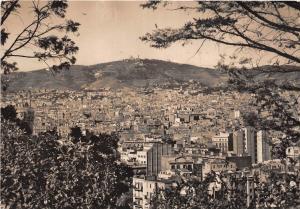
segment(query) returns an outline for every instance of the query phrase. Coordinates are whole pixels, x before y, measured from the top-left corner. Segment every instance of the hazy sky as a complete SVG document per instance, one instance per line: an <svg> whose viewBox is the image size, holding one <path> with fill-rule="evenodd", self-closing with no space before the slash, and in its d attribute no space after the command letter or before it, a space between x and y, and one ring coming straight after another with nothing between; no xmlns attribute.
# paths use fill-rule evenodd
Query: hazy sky
<svg viewBox="0 0 300 209"><path fill-rule="evenodd" d="M201 43L196 41L190 43L184 46L179 43L172 46L166 49L158 49L152 48L146 43L139 40L139 37L155 29L155 23L159 28L172 27L180 27L188 20L198 15L190 12L177 11L173 11L163 8L154 11L150 9L142 9L139 5L143 2L105 1L70 1L66 19L73 19L81 23L79 35L72 37L76 42L80 49L77 55L77 64L87 65L106 62L128 58L132 56L135 57L167 60L175 62L191 64L206 67L212 67L216 65L219 60L220 54L226 53L230 54L234 49L215 45L217 44L207 42L203 47L199 53L195 54ZM11 33L16 34L26 23L31 18L31 14L28 8L31 2L21 2L22 9L19 16L14 16L7 22ZM21 70L32 70L46 67L44 64L33 60L19 59L18 64Z"/></svg>

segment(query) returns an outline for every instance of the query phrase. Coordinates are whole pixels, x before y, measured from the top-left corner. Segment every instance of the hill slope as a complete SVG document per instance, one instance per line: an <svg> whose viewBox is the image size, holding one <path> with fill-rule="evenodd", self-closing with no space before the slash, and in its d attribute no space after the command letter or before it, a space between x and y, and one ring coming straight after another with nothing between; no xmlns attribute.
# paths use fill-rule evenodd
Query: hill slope
<svg viewBox="0 0 300 209"><path fill-rule="evenodd" d="M212 87L220 85L226 82L228 78L227 74L213 69L203 68L191 65L181 64L158 60L152 60L146 59L142 60L138 59L131 59L88 66L81 66L77 65L68 70L58 73L53 76L51 72L44 70L39 70L28 72L19 72L12 75L11 81L8 91L15 91L25 89L38 88L59 89L80 90L85 89L96 90L100 88L107 87L115 89L126 87L128 88L149 87L156 85L171 84L176 84L192 80L196 80L205 86ZM287 72L274 71L266 70L268 71L255 70L251 72L256 80L274 79L279 83L291 82L300 87L300 67L299 70L294 70Z"/></svg>

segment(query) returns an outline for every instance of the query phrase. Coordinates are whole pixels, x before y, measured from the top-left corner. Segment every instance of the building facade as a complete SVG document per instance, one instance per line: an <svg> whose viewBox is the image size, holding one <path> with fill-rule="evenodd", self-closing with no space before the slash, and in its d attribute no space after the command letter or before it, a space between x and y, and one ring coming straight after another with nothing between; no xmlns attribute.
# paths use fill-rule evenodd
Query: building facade
<svg viewBox="0 0 300 209"><path fill-rule="evenodd" d="M152 147L147 152L147 171L146 169L147 176L152 176L156 175L157 176L161 170L161 160L162 156L167 155L171 155L174 153L173 148L174 147L170 144L167 144L158 142L159 143L154 143Z"/></svg>

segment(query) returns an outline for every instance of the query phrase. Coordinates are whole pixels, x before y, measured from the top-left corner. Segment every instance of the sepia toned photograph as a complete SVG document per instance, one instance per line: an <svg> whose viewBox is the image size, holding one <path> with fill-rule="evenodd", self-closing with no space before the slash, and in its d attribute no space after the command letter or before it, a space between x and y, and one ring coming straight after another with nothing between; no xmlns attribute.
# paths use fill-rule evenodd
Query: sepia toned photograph
<svg viewBox="0 0 300 209"><path fill-rule="evenodd" d="M300 209L300 1L175 1L33 0L1 0L1 68L0 209Z"/></svg>

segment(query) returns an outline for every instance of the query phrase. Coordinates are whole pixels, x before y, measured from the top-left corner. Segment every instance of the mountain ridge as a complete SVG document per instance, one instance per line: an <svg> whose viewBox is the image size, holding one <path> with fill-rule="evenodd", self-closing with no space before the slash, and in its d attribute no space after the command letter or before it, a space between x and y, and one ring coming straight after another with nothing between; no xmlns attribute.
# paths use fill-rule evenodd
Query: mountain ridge
<svg viewBox="0 0 300 209"><path fill-rule="evenodd" d="M110 62L86 66L82 65L74 65L69 69L53 75L51 72L44 69L26 72L17 72L10 75L11 81L7 91L16 91L26 89L35 89L40 88L70 90L95 90L103 88L119 89L125 87L134 89L136 88L153 87L159 85L174 85L188 82L192 80L199 82L202 86L213 87L222 85L226 83L228 79L227 73L214 69L200 67L186 64L182 64L160 60L148 59L127 59ZM260 81L264 79L272 79L281 83L290 82L300 87L300 67L293 66L290 70L274 71L272 67L264 68L267 70L259 69L249 70L255 80Z"/></svg>

